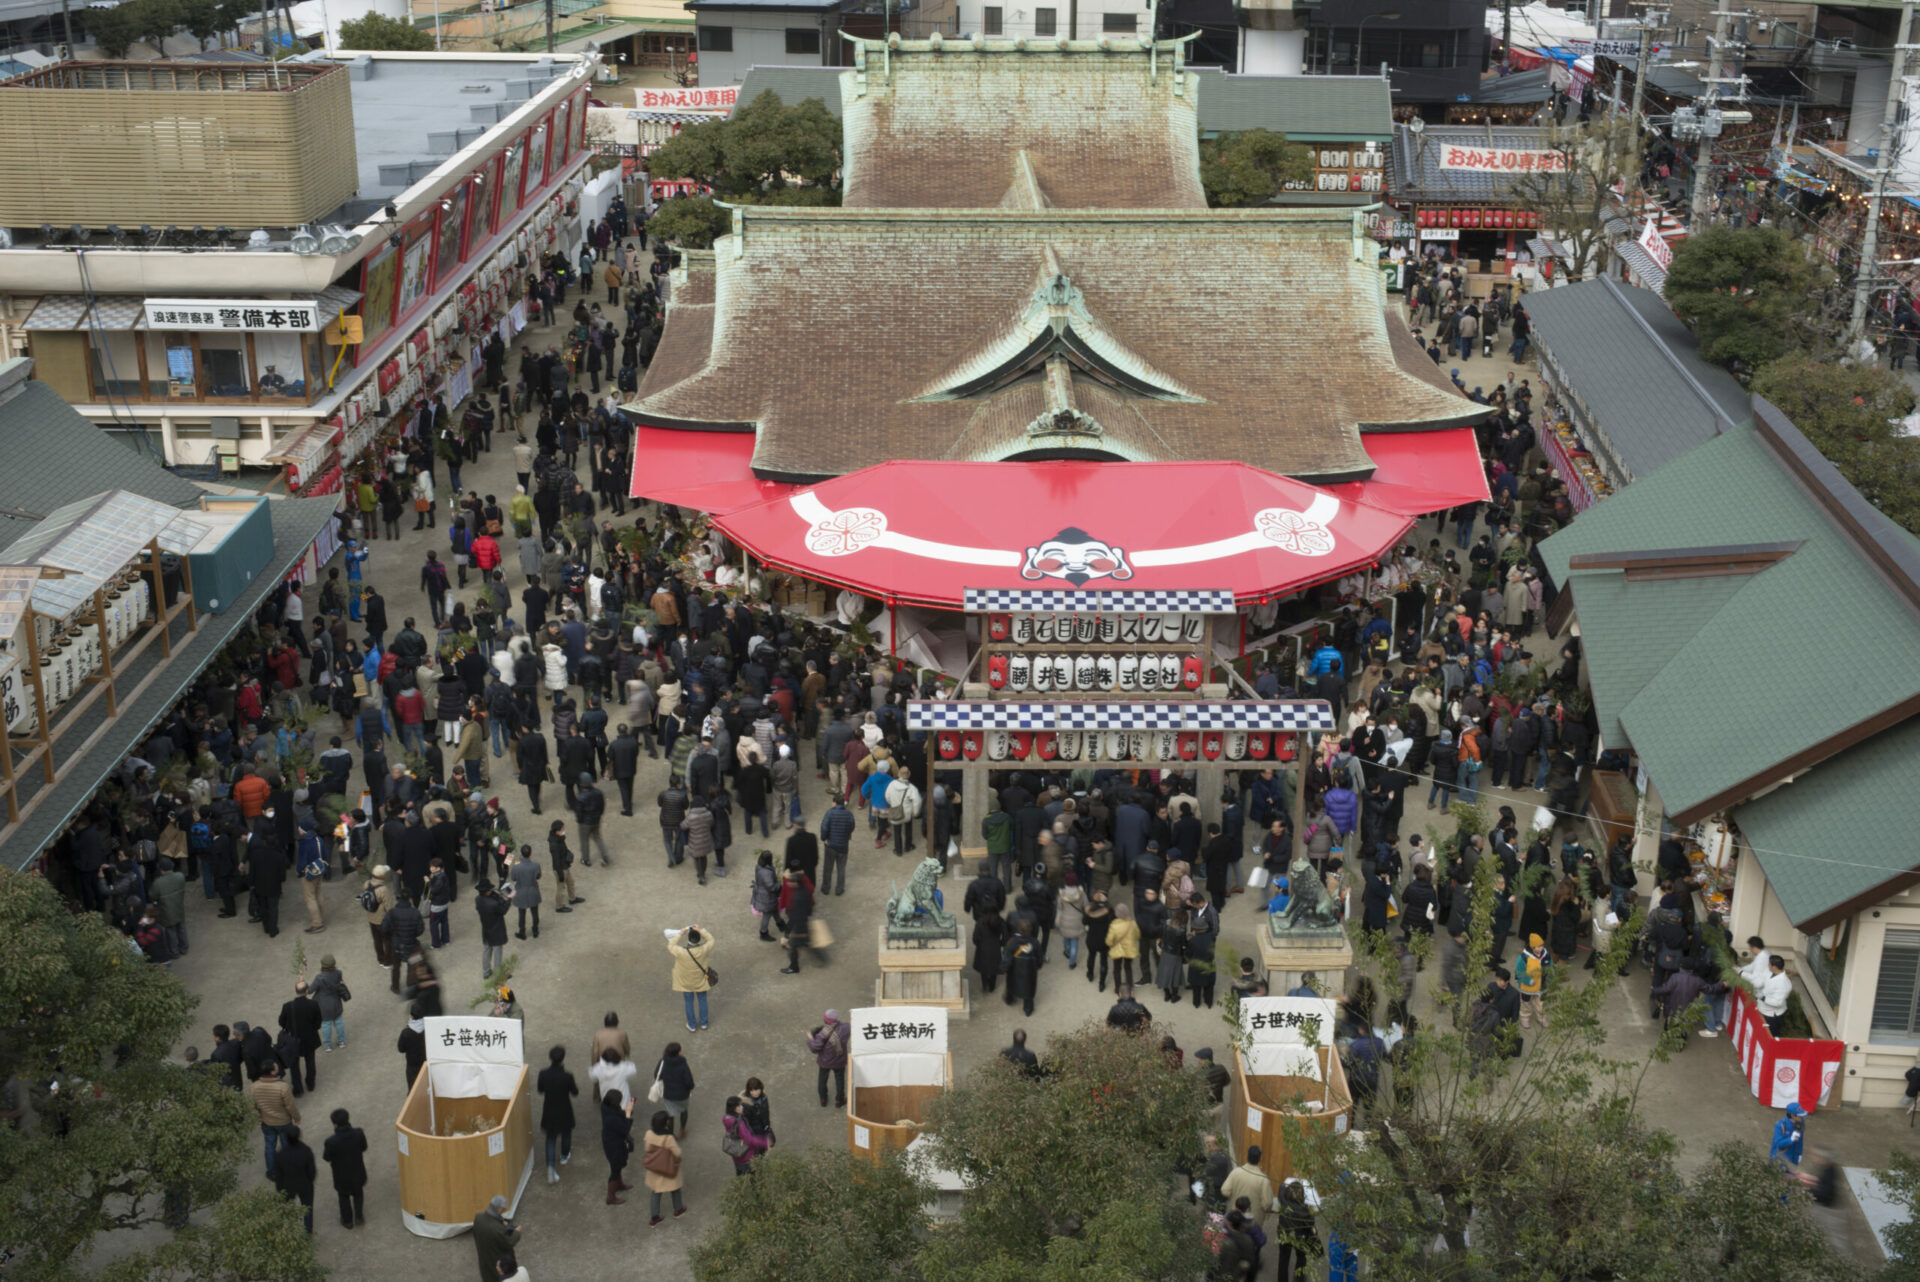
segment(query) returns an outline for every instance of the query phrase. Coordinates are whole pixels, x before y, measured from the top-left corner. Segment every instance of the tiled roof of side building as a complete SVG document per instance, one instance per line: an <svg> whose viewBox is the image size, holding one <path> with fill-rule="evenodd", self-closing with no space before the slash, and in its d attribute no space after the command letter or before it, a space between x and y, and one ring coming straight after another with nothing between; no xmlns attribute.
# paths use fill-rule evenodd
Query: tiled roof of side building
<svg viewBox="0 0 1920 1282"><path fill-rule="evenodd" d="M1698 342L1661 297L1651 291L1600 278L1527 295L1525 304L1536 338L1596 420L1608 446L1637 481L1727 429L1752 420L1748 395L1730 374L1698 356Z"/></svg>
<svg viewBox="0 0 1920 1282"><path fill-rule="evenodd" d="M957 42L937 57L894 57L883 74L880 52L867 50L868 68L842 78L843 150L843 205L848 208L977 208L997 206L1020 179L1019 158L1024 153L1046 202L1054 208L1203 208L1193 74L1178 68L1169 54L1151 76L1142 57L1106 57L1098 52L1058 53L966 48Z"/></svg>
<svg viewBox="0 0 1920 1282"><path fill-rule="evenodd" d="M1736 808L1734 816L1787 916L1799 930L1812 935L1870 902L1894 892L1920 865L1912 837L1920 828L1920 789L1914 786L1915 762L1920 760L1920 717L1894 727L1814 768L1807 776Z"/></svg>
<svg viewBox="0 0 1920 1282"><path fill-rule="evenodd" d="M1355 260L1350 217L1302 210L1086 213L1073 211L860 211L748 207L743 245L726 238L717 248L712 348L700 372L672 383L653 371L635 407L642 418L668 426L755 423L760 431L754 470L777 480L839 475L887 458L977 457L965 439L983 400L1019 371L1002 360L1011 323L1037 305L1049 250L1084 325L1082 363L1107 363L1101 381L1136 384L1122 399L1142 423L1134 441L1163 440L1168 459L1232 458L1309 481L1355 479L1372 473L1360 430L1451 426L1477 421L1485 409L1400 368L1378 302L1378 270ZM984 377L997 359L1009 373L955 399L914 400L938 391L930 381ZM663 352L678 338L670 309Z"/></svg>
<svg viewBox="0 0 1920 1282"><path fill-rule="evenodd" d="M1610 682L1627 693L1625 704L1609 709L1648 768L1671 815L1684 818L1744 799L1787 764L1812 764L1865 732L1876 719L1920 699L1920 631L1913 606L1872 555L1843 529L1753 425L1717 437L1595 506L1540 547L1549 574L1572 589L1592 665L1634 674L1596 684L1596 701L1606 697ZM1590 580L1620 579L1620 570L1571 570L1574 556L1783 543L1798 546L1767 568L1710 589L1719 606L1701 618L1710 590L1688 606L1699 626L1660 623L1650 639L1635 629L1672 601L1663 584L1638 582L1588 591ZM1900 557L1920 557L1920 542L1883 521L1875 532ZM1592 627L1588 601L1624 614L1625 625ZM1848 651L1845 663L1831 656L1843 637Z"/></svg>
<svg viewBox="0 0 1920 1282"><path fill-rule="evenodd" d="M1403 125L1396 126L1389 156L1391 168L1389 184L1396 197L1443 203L1504 203L1512 201L1516 173L1444 168L1442 162L1446 147L1454 146L1524 151L1547 150L1550 134L1546 128L1515 126L1428 127L1418 134Z"/></svg>

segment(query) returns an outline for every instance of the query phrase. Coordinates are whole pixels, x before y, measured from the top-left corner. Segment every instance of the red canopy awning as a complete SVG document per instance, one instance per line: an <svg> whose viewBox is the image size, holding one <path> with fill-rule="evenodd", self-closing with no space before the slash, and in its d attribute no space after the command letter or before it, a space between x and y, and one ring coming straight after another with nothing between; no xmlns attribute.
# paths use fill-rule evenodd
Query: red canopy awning
<svg viewBox="0 0 1920 1282"><path fill-rule="evenodd" d="M1243 602L1285 595L1374 563L1413 525L1408 516L1238 463L976 462L897 461L881 464L715 517L716 526L761 560L804 576L886 599L958 608L966 588L1017 587L1175 589L1229 589Z"/></svg>
<svg viewBox="0 0 1920 1282"><path fill-rule="evenodd" d="M756 478L749 467L757 438L750 432L703 432L661 429L642 425L635 428L632 496L713 514L788 495L796 486Z"/></svg>
<svg viewBox="0 0 1920 1282"><path fill-rule="evenodd" d="M1489 499L1489 488L1472 427L1437 431L1369 433L1363 437L1363 445L1378 467L1370 479L1325 487L1340 498L1364 502L1411 517Z"/></svg>

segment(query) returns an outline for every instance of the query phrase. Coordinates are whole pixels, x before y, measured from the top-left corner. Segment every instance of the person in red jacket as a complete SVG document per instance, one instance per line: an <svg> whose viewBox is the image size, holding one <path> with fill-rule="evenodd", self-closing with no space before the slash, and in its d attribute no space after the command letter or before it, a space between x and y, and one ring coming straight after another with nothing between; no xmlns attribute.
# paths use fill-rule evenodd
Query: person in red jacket
<svg viewBox="0 0 1920 1282"><path fill-rule="evenodd" d="M424 696L416 685L409 683L393 700L394 714L402 740L416 754L424 752L424 736L423 725L426 713Z"/></svg>
<svg viewBox="0 0 1920 1282"><path fill-rule="evenodd" d="M497 541L492 535L483 533L473 539L471 553L475 567L484 572L490 571L501 564L501 552Z"/></svg>

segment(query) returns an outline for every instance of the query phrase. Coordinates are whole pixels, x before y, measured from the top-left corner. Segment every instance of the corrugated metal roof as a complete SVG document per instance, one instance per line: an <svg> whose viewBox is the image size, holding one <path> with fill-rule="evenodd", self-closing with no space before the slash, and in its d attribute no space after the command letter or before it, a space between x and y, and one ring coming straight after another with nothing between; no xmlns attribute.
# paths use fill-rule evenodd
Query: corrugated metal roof
<svg viewBox="0 0 1920 1282"><path fill-rule="evenodd" d="M1920 865L1912 840L1920 825L1920 788L1914 788L1914 763L1920 760L1920 718L1887 731L1821 764L1804 777L1735 809L1735 818L1789 919L1799 926L1840 905L1869 894Z"/></svg>
<svg viewBox="0 0 1920 1282"><path fill-rule="evenodd" d="M184 616L175 621L173 657L161 658L159 645L150 645L125 669L115 666L120 689L131 690L152 674L155 678L138 697L122 701L117 717L107 717L104 700L99 700L65 728L56 747L56 764L65 767L61 744L71 753L97 729L101 735L50 789L43 785L38 768L19 775L21 803L39 802L19 824L0 829L0 863L15 870L26 866L53 840L110 773L114 771L234 635L251 623L255 609L310 547L334 514L338 497L275 500L268 504L274 531L274 550L268 563L224 614L200 613L198 631L186 632Z"/></svg>
<svg viewBox="0 0 1920 1282"><path fill-rule="evenodd" d="M1920 630L1904 597L1793 475L1751 425L1718 436L1599 504L1540 546L1542 560L1555 581L1572 587L1590 658L1605 668L1635 672L1639 689L1621 706L1609 709L1647 766L1670 813L1683 813L1920 693ZM1653 613L1640 583L1626 585L1628 626L1590 629L1589 580L1619 577L1619 571L1568 572L1571 556L1799 541L1798 549L1760 572L1737 579L1719 607L1666 656L1631 626ZM1889 524L1877 534L1904 557L1920 557L1920 541ZM1833 657L1835 645L1845 646L1845 662Z"/></svg>
<svg viewBox="0 0 1920 1282"><path fill-rule="evenodd" d="M1714 437L1727 426L1752 421L1748 395L1727 372L1698 358L1698 343L1657 294L1602 278L1528 294L1524 300L1536 343L1592 415L1616 459L1636 481ZM1696 543L1724 543L1732 540L1706 539Z"/></svg>
<svg viewBox="0 0 1920 1282"><path fill-rule="evenodd" d="M8 445L6 465L0 468L0 507L44 514L112 488L124 490L178 509L197 508L203 490L169 471L150 455L139 453L109 436L72 408L44 383L30 380L0 403L0 436ZM0 553L34 527L34 522L0 519Z"/></svg>
<svg viewBox="0 0 1920 1282"><path fill-rule="evenodd" d="M1546 102L1551 94L1548 68L1541 67L1535 69L1483 80L1473 96L1474 103L1493 105L1519 105Z"/></svg>
<svg viewBox="0 0 1920 1282"><path fill-rule="evenodd" d="M1447 145L1522 151L1547 151L1551 132L1544 128L1529 126L1432 126L1416 134L1403 125L1396 126L1390 152L1391 175L1389 185L1396 197L1439 202L1480 203L1511 203L1518 173L1441 169L1441 158Z"/></svg>

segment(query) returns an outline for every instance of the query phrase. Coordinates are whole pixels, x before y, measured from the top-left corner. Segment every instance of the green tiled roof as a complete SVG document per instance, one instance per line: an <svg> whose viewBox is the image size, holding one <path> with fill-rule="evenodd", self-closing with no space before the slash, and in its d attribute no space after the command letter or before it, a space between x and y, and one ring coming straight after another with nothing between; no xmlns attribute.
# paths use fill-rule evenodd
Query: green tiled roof
<svg viewBox="0 0 1920 1282"><path fill-rule="evenodd" d="M1306 141L1387 141L1392 137L1391 100L1388 83L1376 77L1280 76L1236 76L1213 70L1197 70L1199 130L1203 136L1263 127ZM788 105L818 97L837 118L842 109L838 80L844 69L832 67L753 66L744 79L738 101L743 106L770 88Z"/></svg>
<svg viewBox="0 0 1920 1282"><path fill-rule="evenodd" d="M1572 587L1591 664L1606 672L1595 699L1626 697L1601 713L1616 719L1651 774L1670 813L1681 814L1920 692L1920 630L1906 601L1798 482L1753 427L1743 427L1709 441L1591 509L1542 545L1542 557L1555 582ZM1799 549L1758 573L1724 582L1702 578L1683 582L1704 599L1709 590L1723 595L1718 608L1680 639L1651 621L1659 604L1674 600L1668 583L1626 583L1619 571L1568 573L1569 558L1584 553L1616 553L1799 541ZM1881 520L1877 533L1905 556L1920 556L1920 541ZM1626 624L1600 621L1602 602L1620 610Z"/></svg>
<svg viewBox="0 0 1920 1282"><path fill-rule="evenodd" d="M21 383L15 393L0 401L0 431L8 447L7 465L0 469L0 507L41 513L118 488L177 508L195 508L203 492L191 482L167 470L158 460L127 447L83 417L46 384L35 380ZM0 519L0 548L4 548L33 526L31 522Z"/></svg>
<svg viewBox="0 0 1920 1282"><path fill-rule="evenodd" d="M1388 142L1393 135L1390 83L1374 75L1352 77L1231 75L1217 71L1199 72L1198 114L1202 136L1264 128L1303 140Z"/></svg>
<svg viewBox="0 0 1920 1282"><path fill-rule="evenodd" d="M1920 719L1914 719L1844 752L1800 778L1736 809L1735 817L1790 920L1810 933L1831 924L1822 915L1874 892L1893 879L1920 866L1913 835L1920 830L1920 788L1915 788L1915 763L1920 761Z"/></svg>
<svg viewBox="0 0 1920 1282"><path fill-rule="evenodd" d="M1611 748L1627 742L1618 715L1665 664L1674 658L1746 580L1733 577L1628 583L1620 573L1578 575L1576 600L1593 697L1603 741Z"/></svg>

